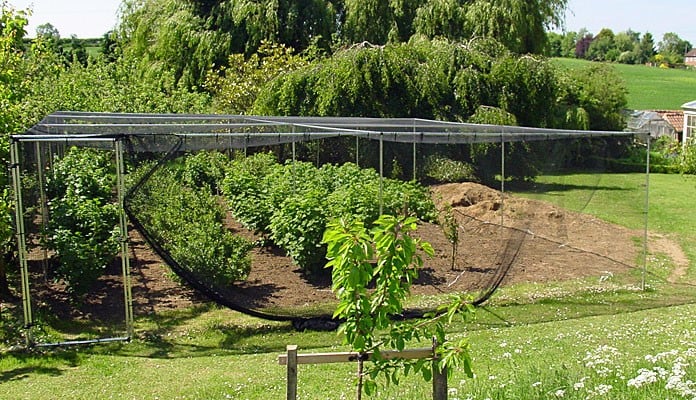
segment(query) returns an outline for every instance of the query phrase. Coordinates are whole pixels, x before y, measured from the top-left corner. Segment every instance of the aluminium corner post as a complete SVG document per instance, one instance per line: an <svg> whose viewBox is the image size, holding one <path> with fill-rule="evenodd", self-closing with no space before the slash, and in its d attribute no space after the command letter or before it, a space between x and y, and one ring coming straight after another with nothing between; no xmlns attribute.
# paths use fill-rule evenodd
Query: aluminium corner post
<svg viewBox="0 0 696 400"><path fill-rule="evenodd" d="M504 225L505 197L505 181L506 177L505 172L505 132L502 132L501 135L501 193L501 205L500 209L501 213L501 227L505 226Z"/></svg>
<svg viewBox="0 0 696 400"><path fill-rule="evenodd" d="M646 275L648 255L648 227L649 207L650 161L650 149L651 136L648 131L647 138L646 165L644 211L644 226L643 249L643 266L641 276L641 290L645 292L646 286Z"/></svg>
<svg viewBox="0 0 696 400"><path fill-rule="evenodd" d="M37 141L35 144L36 162L38 178L38 182L40 197L40 209L41 213L42 239L46 242L46 234L48 226L48 218L49 218L47 205L48 201L46 193L46 189L44 173L44 165L42 155L42 150L41 143ZM48 274L48 249L43 245L43 257L42 264L44 279L46 282Z"/></svg>
<svg viewBox="0 0 696 400"><path fill-rule="evenodd" d="M121 139L117 139L114 143L116 156L117 191L119 207L119 220L121 239L121 259L123 279L124 297L125 320L128 338L132 338L134 334L132 297L128 241L128 232L127 219L124 208L125 187L124 178L125 169L123 158L123 144Z"/></svg>
<svg viewBox="0 0 696 400"><path fill-rule="evenodd" d="M27 261L26 242L26 235L24 221L24 214L22 193L21 170L19 155L19 141L12 139L11 144L11 165L13 186L15 209L15 223L18 255L20 266L24 327L26 330L26 342L27 346L33 345L33 340L31 332L31 328L33 324L33 317L31 305L31 297L29 289L29 274Z"/></svg>
<svg viewBox="0 0 696 400"><path fill-rule="evenodd" d="M359 144L360 144L358 135L356 135L355 138L355 163L359 168L359 155L360 157L359 150Z"/></svg>
<svg viewBox="0 0 696 400"><path fill-rule="evenodd" d="M295 128L295 124L292 124L292 179L292 187L293 195L295 194L297 185L296 176L296 147Z"/></svg>
<svg viewBox="0 0 696 400"><path fill-rule="evenodd" d="M417 146L416 142L417 136L416 125L416 121L414 118L413 123L413 133L412 156L412 181L416 183L417 177Z"/></svg>
<svg viewBox="0 0 696 400"><path fill-rule="evenodd" d="M380 176L379 187L379 214L382 215L383 213L383 187L384 175L383 166L384 162L383 157L383 136L384 136L383 132L380 132L379 143L379 164L380 162L379 169Z"/></svg>

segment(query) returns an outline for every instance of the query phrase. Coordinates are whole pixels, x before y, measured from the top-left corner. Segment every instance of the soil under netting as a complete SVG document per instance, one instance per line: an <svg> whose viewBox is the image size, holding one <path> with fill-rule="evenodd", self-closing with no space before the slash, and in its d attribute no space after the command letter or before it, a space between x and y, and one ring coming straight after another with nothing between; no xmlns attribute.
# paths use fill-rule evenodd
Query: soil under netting
<svg viewBox="0 0 696 400"><path fill-rule="evenodd" d="M336 304L328 269L318 270L315 258L311 264L287 256L293 245L316 233L283 236L274 228L255 226L254 215L239 213L243 207L275 212L285 200L304 201L311 190L294 193L299 182L313 182L307 168L324 168L342 179L359 181L361 185L341 187L334 199L359 200L374 208L390 201L390 214L408 210L412 198L428 198L421 185L453 180L470 182L428 186L440 218L434 218L430 207L415 235L432 245L435 257L424 257L424 266L412 289L415 299L407 307L408 315L417 315L444 302L447 294L469 293L479 304L486 301L499 287L526 282L537 283L621 274L638 267L647 231L624 228L589 215L584 207L557 205L512 194L503 186L514 183L537 184L536 178L563 179L567 174L575 179L590 179L590 183L540 184L537 196L564 200L576 196L592 196L602 174L617 173L623 166L616 161L635 140L630 132L571 131L407 119L275 117L113 114L58 112L23 134L13 136L14 180L18 194L27 191L26 206L45 214L44 180L75 147L113 154L117 170L114 201L119 208L119 241L123 243L128 215L134 315L190 306L207 300L266 319L287 320L330 317ZM56 316L119 319L123 314L123 289L120 260L113 261L107 272L78 304L69 301L64 287L42 274L41 253L29 260L31 288L38 291L33 300ZM242 167L252 169L259 165L273 172L274 181L242 169L230 174L227 168L204 197L179 175L207 168L205 158L194 158L211 150L229 163L265 154L276 158L272 167L259 157ZM242 264L211 256L213 242L238 250L252 242L250 273L230 273L226 270ZM647 189L631 179L629 187L601 187L618 195L633 196L629 203L640 205ZM451 214L458 229L458 244L455 259L443 220ZM279 220L294 228L303 224L285 208L285 214L262 215L263 219ZM413 192L394 192L383 198L382 185L413 185ZM616 222L639 227L640 215L618 216ZM255 183L251 190L235 180L227 187L224 179L240 177ZM321 217L334 217L362 205L339 203L346 208ZM229 234L246 239L244 245L230 246ZM270 182L282 190L267 198ZM33 241L41 228L34 226L27 230ZM592 202L594 207L609 207L604 199ZM648 212L643 207L631 207L629 213ZM219 210L214 218L200 210ZM332 196L338 185L320 195ZM22 175L28 176L26 188L22 189ZM474 182L487 182L498 190ZM262 237L247 227L264 232ZM557 198L552 191L565 191ZM202 239L191 246L191 238ZM453 168L460 176L450 177Z"/></svg>
<svg viewBox="0 0 696 400"><path fill-rule="evenodd" d="M503 286L523 282L542 283L610 273L617 274L634 268L636 258L643 249L636 246L635 238L642 236L642 231L631 230L604 222L592 216L566 211L545 202L506 196L503 202L500 192L477 183L459 183L431 187L440 208L447 204L451 205L460 230L457 254L452 269L451 246L440 225L429 223L420 223L416 236L432 244L436 252L434 258L426 257L419 278L412 287L413 295L439 295L448 293L475 292L488 288L501 271L502 264L509 264L509 271L501 277ZM319 304L330 302L334 299L328 274L318 277L305 276L279 249L271 247L255 248L252 255L253 267L248 279L231 288L237 302L249 308L266 309L294 309L297 315L311 315ZM247 230L232 222L231 226L238 234L251 235Z"/></svg>
<svg viewBox="0 0 696 400"><path fill-rule="evenodd" d="M460 228L459 244L453 269L451 255L451 245L439 224L420 223L416 236L432 244L436 250L434 258L426 257L420 276L411 289L414 295L436 295L465 292L480 295L500 273L502 263L509 263L509 269L500 277L502 286L525 282L546 283L625 272L635 267L635 261L642 250L634 239L642 235L642 231L632 230L608 223L586 214L567 211L549 203L507 195L503 198L499 191L474 183L457 183L432 186L432 192L439 208L450 205ZM273 314L307 317L323 315L326 309L330 309L334 301L329 273L307 276L279 249L271 245L252 249L252 268L247 280L235 283L221 294L232 297L240 306ZM130 229L134 315L144 315L201 304L208 299L180 281L144 241L139 232ZM115 262L79 307L70 303L59 284L37 284L37 302L59 317L117 320L122 317L120 263ZM259 238L234 221L230 215L228 226L235 233L253 239ZM40 262L34 261L32 270L39 274Z"/></svg>

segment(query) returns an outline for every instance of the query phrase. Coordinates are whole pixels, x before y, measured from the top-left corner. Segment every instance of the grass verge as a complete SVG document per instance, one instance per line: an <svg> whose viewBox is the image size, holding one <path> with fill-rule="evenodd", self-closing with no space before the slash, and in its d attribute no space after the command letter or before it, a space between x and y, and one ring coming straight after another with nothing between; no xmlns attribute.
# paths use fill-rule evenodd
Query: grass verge
<svg viewBox="0 0 696 400"><path fill-rule="evenodd" d="M696 87L696 71L692 70L664 69L641 65L611 64L624 81L628 90L627 100L629 109L643 110L648 109L662 109L669 110L680 109L683 104L694 100L694 91ZM581 68L587 65L591 61L565 58L556 58L555 61L566 68Z"/></svg>

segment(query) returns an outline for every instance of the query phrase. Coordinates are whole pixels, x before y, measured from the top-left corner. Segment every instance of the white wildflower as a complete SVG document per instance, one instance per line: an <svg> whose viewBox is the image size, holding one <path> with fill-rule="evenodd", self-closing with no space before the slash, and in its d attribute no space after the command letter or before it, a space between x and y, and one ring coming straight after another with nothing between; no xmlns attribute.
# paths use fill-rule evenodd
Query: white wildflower
<svg viewBox="0 0 696 400"><path fill-rule="evenodd" d="M627 386L632 387L639 388L646 384L649 384L657 382L658 374L654 371L643 369L638 370L638 376L629 380L627 383Z"/></svg>

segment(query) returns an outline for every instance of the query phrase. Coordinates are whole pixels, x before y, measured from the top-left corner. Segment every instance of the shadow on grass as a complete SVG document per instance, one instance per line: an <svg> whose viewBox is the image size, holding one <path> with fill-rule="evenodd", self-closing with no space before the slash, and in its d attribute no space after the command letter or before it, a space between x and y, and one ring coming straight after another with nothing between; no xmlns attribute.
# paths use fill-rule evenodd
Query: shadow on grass
<svg viewBox="0 0 696 400"><path fill-rule="evenodd" d="M0 387L3 382L7 382L21 380L30 378L31 375L43 375L58 376L62 374L61 369L54 367L21 367L9 371L5 371L0 373Z"/></svg>
<svg viewBox="0 0 696 400"><path fill-rule="evenodd" d="M466 328L470 330L478 330L535 324L579 319L597 316L617 315L662 308L696 303L692 288L684 286L672 286L669 292L661 291L633 292L618 292L595 295L590 294L555 298L538 299L532 303L514 302L498 305L480 307L477 312L477 320ZM627 297L616 297L622 294Z"/></svg>
<svg viewBox="0 0 696 400"><path fill-rule="evenodd" d="M230 355L235 354L265 353L285 351L285 338L299 336L290 322L275 322L240 316L229 321L220 322L220 316L213 316L208 324L203 314L220 309L213 302L186 309L148 316L141 318L140 324L148 327L137 331L135 340L131 343L112 344L101 348L94 347L94 352L103 352L125 356L170 359L189 357L205 357L224 354ZM319 344L313 345L303 341L304 348L319 347ZM190 322L199 319L193 326Z"/></svg>
<svg viewBox="0 0 696 400"><path fill-rule="evenodd" d="M75 350L63 351L65 350L53 351L38 351L34 349L29 350L25 350L8 352L2 355L3 358L15 360L20 365L16 368L0 372L0 387L2 387L2 383L6 382L29 379L34 375L40 375L59 376L63 374L64 367L73 368L80 364L80 360L78 354Z"/></svg>
<svg viewBox="0 0 696 400"><path fill-rule="evenodd" d="M529 193L565 192L568 191L623 191L630 190L632 189L616 186L585 185L575 184L554 183L532 182L514 181L512 182L506 182L506 189L514 192Z"/></svg>

